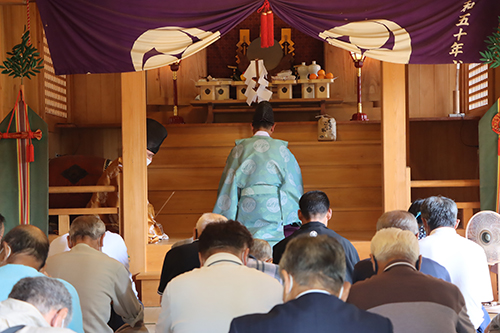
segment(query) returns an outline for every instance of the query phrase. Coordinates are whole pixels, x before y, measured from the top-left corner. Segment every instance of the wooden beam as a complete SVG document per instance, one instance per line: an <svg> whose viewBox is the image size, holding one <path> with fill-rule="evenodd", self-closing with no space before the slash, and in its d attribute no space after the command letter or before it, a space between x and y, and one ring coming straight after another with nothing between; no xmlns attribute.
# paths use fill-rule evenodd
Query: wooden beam
<svg viewBox="0 0 500 333"><path fill-rule="evenodd" d="M0 0L0 5L26 5L26 0ZM33 0L29 2L37 2Z"/></svg>
<svg viewBox="0 0 500 333"><path fill-rule="evenodd" d="M408 198L406 162L406 77L405 65L382 62L382 138L383 160L383 205L384 211L396 210L399 209L406 210L410 198Z"/></svg>
<svg viewBox="0 0 500 333"><path fill-rule="evenodd" d="M61 236L67 233L69 233L70 223L69 215L60 215L58 219L58 227L59 235Z"/></svg>
<svg viewBox="0 0 500 333"><path fill-rule="evenodd" d="M50 194L57 193L84 193L107 192L115 192L117 189L117 187L112 185L105 185L101 186L53 186L49 187L49 192Z"/></svg>
<svg viewBox="0 0 500 333"><path fill-rule="evenodd" d="M96 208L55 208L49 209L49 215L80 215L101 214L117 214L118 212L118 208L116 207L100 207Z"/></svg>
<svg viewBox="0 0 500 333"><path fill-rule="evenodd" d="M130 272L134 274L146 271L147 221L147 192L146 147L146 95L145 76L144 72L121 73L121 94L122 128L123 186L120 208L123 215L123 234L130 257Z"/></svg>
<svg viewBox="0 0 500 333"><path fill-rule="evenodd" d="M425 180L411 181L411 188L420 188L441 187L479 187L479 179L460 179L458 180Z"/></svg>

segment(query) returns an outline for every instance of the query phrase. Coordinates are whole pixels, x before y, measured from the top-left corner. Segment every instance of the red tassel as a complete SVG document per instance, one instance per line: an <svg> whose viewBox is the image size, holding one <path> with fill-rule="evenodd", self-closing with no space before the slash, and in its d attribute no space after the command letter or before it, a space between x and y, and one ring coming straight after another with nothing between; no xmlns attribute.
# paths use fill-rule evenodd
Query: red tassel
<svg viewBox="0 0 500 333"><path fill-rule="evenodd" d="M267 48L274 45L274 20L272 10L271 12L269 1L265 0L263 5L259 8L260 9L256 12L261 13L261 48Z"/></svg>
<svg viewBox="0 0 500 333"><path fill-rule="evenodd" d="M33 162L34 162L34 147L32 143L29 143L27 146L27 158L26 158L28 163Z"/></svg>
<svg viewBox="0 0 500 333"><path fill-rule="evenodd" d="M266 48L269 46L268 33L268 21L267 16L268 16L266 12L263 12L261 15L261 48Z"/></svg>
<svg viewBox="0 0 500 333"><path fill-rule="evenodd" d="M272 47L274 44L274 16L272 11L270 9L267 13L267 29L268 37L267 39L268 43L268 47Z"/></svg>

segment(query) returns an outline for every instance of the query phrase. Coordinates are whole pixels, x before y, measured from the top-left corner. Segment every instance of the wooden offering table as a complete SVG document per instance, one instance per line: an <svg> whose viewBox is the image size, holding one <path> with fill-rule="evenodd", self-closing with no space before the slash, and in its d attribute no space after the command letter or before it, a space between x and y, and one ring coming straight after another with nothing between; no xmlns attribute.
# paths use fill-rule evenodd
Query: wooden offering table
<svg viewBox="0 0 500 333"><path fill-rule="evenodd" d="M272 105L275 112L291 111L295 112L308 111L316 111L322 114L326 114L326 104L340 104L344 101L335 99L308 99L297 98L293 99L272 99L269 101ZM190 105L207 107L208 111L206 123L214 123L214 113L240 113L244 112L247 113L255 111L255 104L248 106L245 100L192 100Z"/></svg>

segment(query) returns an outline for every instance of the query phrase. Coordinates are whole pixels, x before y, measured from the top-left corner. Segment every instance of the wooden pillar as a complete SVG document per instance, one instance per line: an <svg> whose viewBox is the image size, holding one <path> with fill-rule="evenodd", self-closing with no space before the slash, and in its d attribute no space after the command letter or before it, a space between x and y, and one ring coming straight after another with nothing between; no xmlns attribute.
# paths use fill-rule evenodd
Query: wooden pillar
<svg viewBox="0 0 500 333"><path fill-rule="evenodd" d="M147 223L147 195L146 132L146 101L145 78L145 72L121 73L121 97L122 119L122 147L123 169L123 183L121 211L123 215L123 234L130 258L130 270L132 274L145 271L146 265Z"/></svg>
<svg viewBox="0 0 500 333"><path fill-rule="evenodd" d="M408 188L406 165L406 90L405 65L382 62L382 135L383 157L383 207L385 212L398 209L403 210L408 209L407 205L410 200L408 196L409 191Z"/></svg>

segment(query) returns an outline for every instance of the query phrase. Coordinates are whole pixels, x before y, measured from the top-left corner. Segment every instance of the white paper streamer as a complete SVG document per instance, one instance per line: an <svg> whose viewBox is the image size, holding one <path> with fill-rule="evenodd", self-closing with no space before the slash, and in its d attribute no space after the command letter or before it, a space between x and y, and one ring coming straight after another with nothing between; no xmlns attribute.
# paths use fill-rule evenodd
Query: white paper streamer
<svg viewBox="0 0 500 333"><path fill-rule="evenodd" d="M251 60L250 64L243 75L246 77L245 83L247 84L247 88L245 94L247 98L246 102L250 106L253 102L268 101L272 96L272 91L268 90L269 82L264 78L268 73L264 65L263 60L258 60L257 66L256 65L255 60ZM258 82L259 86L256 91L254 90ZM257 82L252 78L257 77ZM258 66L258 74L257 72L257 68Z"/></svg>

